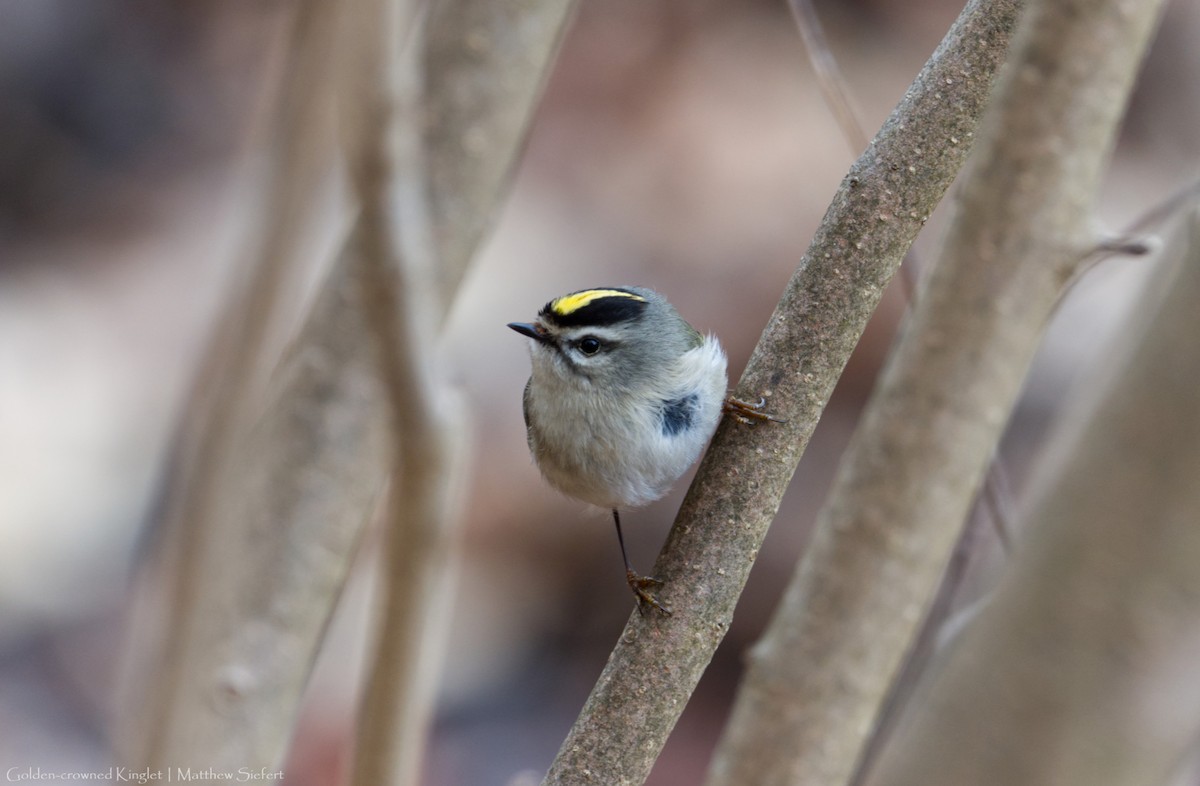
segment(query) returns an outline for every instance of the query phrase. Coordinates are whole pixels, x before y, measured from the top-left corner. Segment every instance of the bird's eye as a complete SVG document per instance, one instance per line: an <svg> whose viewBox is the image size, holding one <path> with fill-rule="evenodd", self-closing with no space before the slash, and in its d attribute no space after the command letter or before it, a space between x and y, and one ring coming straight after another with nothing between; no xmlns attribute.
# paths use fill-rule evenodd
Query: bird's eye
<svg viewBox="0 0 1200 786"><path fill-rule="evenodd" d="M577 345L582 354L590 356L595 354L600 350L602 345L600 340L592 336L587 336L579 340Z"/></svg>

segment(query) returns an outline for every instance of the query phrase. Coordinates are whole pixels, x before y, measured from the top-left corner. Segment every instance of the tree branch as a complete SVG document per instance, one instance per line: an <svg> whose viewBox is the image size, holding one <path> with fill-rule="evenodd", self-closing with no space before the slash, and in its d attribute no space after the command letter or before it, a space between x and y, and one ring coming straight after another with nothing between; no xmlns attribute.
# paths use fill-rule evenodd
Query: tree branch
<svg viewBox="0 0 1200 786"><path fill-rule="evenodd" d="M962 165L998 65L1003 59L1017 4L1011 0L972 1L873 142L847 175L762 337L735 392L749 401L766 395L771 411L788 422L751 428L727 421L720 427L685 500L654 572L666 581L662 597L676 612L671 618L633 616L543 783L641 784L727 628L755 555L840 373L902 257Z"/></svg>
<svg viewBox="0 0 1200 786"><path fill-rule="evenodd" d="M877 786L1042 783L1081 783L1131 786L1166 782L1200 736L1200 690L1187 675L1200 657L1200 537L1200 414L1194 394L1200 385L1200 323L1195 305L1200 296L1200 226L1193 220L1187 259L1172 278L1163 276L1145 293L1099 382L1090 382L1043 454L1029 519L1029 536L988 608L969 626L883 756L871 782Z"/></svg>
<svg viewBox="0 0 1200 786"><path fill-rule="evenodd" d="M380 261L396 262L390 223L395 191L369 193L368 226L355 226L296 341L267 389L265 409L261 389L272 359L263 354L266 337L277 320L275 304L285 301L295 257L305 239L312 199L330 170L333 111L329 102L339 4L313 1L298 4L277 122L276 158L257 257L248 285L221 322L193 403L169 503L181 520L169 531L167 628L158 672L145 687L143 650L153 650L152 633L142 619L131 637L129 694L137 706L124 760L140 768L199 761L217 771L280 766L307 678L359 536L393 462L383 424L392 408L408 436L406 474L396 476L395 489L437 487L393 508L391 519L406 535L392 537L393 574L402 573L410 590L391 594L392 641L439 639L430 629L446 618L446 538L429 531L447 497L444 454L428 465L420 460L432 424L414 423L407 392L419 389L427 404L428 378L408 374L425 356L404 355L414 337L427 337L424 325L440 322L447 306L430 307L428 320L416 309L448 299L499 201L572 3L548 0L510 9L470 28L473 37L455 37L448 24L429 51L431 62L457 63L448 73L434 72L427 145L473 137L464 124L486 130L486 138L432 187L443 205L459 205L451 225L474 228L456 236L454 270L440 299L430 283L396 298L395 287L411 280L381 272ZM411 711L399 725L367 724L376 736L363 747L379 766L361 771L411 772L417 765L430 691L429 654L394 647L385 650L376 678L385 719L390 701ZM356 40L379 42L384 50L405 39L377 26ZM435 18L479 6L479 0L439 3ZM387 100L351 106L349 118L391 108ZM389 168L381 176L401 191L417 182ZM381 90L419 73L414 69L380 78ZM390 138L369 141L388 160ZM388 397L379 384L380 366L388 370ZM447 159L451 149L443 144L430 159ZM505 87L488 96L489 80ZM469 199L455 197L456 189L470 190ZM494 45L479 52L479 36Z"/></svg>
<svg viewBox="0 0 1200 786"><path fill-rule="evenodd" d="M275 712L294 709L313 654L291 652L280 674L263 673L262 653L276 653L279 617L265 607L242 603L274 579L291 589L295 564L268 561L275 570L264 570L257 548L264 536L302 563L312 555L291 554L287 547L290 531L263 525L258 516L275 503L286 509L287 503L246 485L242 472L263 444L252 439L303 439L282 416L248 439L250 428L260 417L264 384L274 359L265 356L268 334L278 326L279 304L295 285L296 261L310 216L313 199L329 169L331 131L328 81L333 41L331 33L334 5L320 0L297 3L288 42L288 64L270 151L274 154L263 212L262 231L245 281L219 322L186 412L168 483L164 538L158 558L166 562L165 620L135 620L128 657L136 685L129 738L121 757L135 766L161 769L200 757L214 769L279 765L291 727L278 724ZM332 604L332 595L326 605L311 609L314 617L290 618L299 635L310 635L313 648ZM250 706L272 708L253 733L246 732L256 719L245 711ZM162 641L156 664L148 665L141 648L153 649ZM298 401L289 415L307 411L308 402ZM158 623L164 626L158 637L146 632ZM340 574L345 565L329 565L324 569ZM313 456L316 467L327 455ZM266 475L278 467L261 466Z"/></svg>
<svg viewBox="0 0 1200 786"><path fill-rule="evenodd" d="M449 546L456 517L455 493L461 474L462 411L448 393L434 361L435 329L441 316L426 209L418 113L421 101L420 36L402 37L403 3L399 0L362 0L349 7L345 64L343 139L351 182L360 210L356 228L357 252L364 259L363 301L395 450L380 580L381 604L361 707L353 772L355 785L416 783L444 640L453 575Z"/></svg>
<svg viewBox="0 0 1200 786"><path fill-rule="evenodd" d="M816 76L827 106L833 114L844 138L854 154L863 150L868 146L868 139L852 100L843 75L831 50L818 14L811 0L789 0L789 6L803 40L805 49Z"/></svg>
<svg viewBox="0 0 1200 786"><path fill-rule="evenodd" d="M1055 304L1086 249L1093 247L1092 207L1124 104L1157 12L1155 1L1134 5L1110 0L1042 2L1024 17L1011 65L1005 70L940 261L935 265L847 451L812 541L762 642L757 646L717 761L719 775L711 783L812 784L835 786L849 779L891 682L926 611Z"/></svg>
<svg viewBox="0 0 1200 786"><path fill-rule="evenodd" d="M398 0L365 0L354 19L357 62L350 65L347 148L353 186L361 206L359 241L370 275L363 299L376 345L397 451L385 537L382 614L361 709L353 782L362 786L416 783L448 623L454 573L451 551L463 465L464 412L436 366L437 330L467 264L489 225L509 176L572 3L560 1L503 5L472 0L434 4L426 31L431 40L416 36L398 51L395 31L401 15Z"/></svg>
<svg viewBox="0 0 1200 786"><path fill-rule="evenodd" d="M425 30L425 118L423 136L429 185L429 198L438 262L438 285L446 310L470 259L497 217L498 195L506 193L538 101L576 4L573 0L440 0L431 4Z"/></svg>

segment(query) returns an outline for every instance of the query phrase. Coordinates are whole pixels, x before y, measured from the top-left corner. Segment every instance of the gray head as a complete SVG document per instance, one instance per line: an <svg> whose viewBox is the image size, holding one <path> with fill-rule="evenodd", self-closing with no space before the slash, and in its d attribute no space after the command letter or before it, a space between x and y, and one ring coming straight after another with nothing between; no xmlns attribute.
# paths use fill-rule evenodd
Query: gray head
<svg viewBox="0 0 1200 786"><path fill-rule="evenodd" d="M508 327L534 340L532 351L535 374L548 373L576 384L598 384L610 390L629 389L658 370L667 368L685 352L701 343L701 337L662 296L652 290L636 287L614 287L580 290L555 299L544 305L534 323L510 323Z"/></svg>

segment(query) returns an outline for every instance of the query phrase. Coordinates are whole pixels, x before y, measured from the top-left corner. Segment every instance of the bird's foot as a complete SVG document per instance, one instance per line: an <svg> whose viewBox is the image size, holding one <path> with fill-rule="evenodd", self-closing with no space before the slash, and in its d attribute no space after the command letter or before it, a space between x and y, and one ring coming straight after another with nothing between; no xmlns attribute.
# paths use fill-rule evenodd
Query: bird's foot
<svg viewBox="0 0 1200 786"><path fill-rule="evenodd" d="M642 576L631 570L627 570L626 579L637 600L638 611L644 616L647 612L647 608L652 608L667 616L672 616L672 611L660 602L652 591L664 585L661 580L651 577Z"/></svg>
<svg viewBox="0 0 1200 786"><path fill-rule="evenodd" d="M756 402L748 402L731 395L724 400L722 409L724 413L730 415L740 423L751 425L756 422L762 422L767 421L779 423L787 422L764 411L766 400L763 396Z"/></svg>

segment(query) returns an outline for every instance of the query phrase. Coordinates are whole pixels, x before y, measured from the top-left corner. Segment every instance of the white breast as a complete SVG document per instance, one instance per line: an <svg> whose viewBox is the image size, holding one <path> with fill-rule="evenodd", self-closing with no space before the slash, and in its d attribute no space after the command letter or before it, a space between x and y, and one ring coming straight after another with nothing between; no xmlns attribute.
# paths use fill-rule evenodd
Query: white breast
<svg viewBox="0 0 1200 786"><path fill-rule="evenodd" d="M701 345L684 354L677 365L645 387L617 395L570 400L540 401L529 413L536 426L531 433L531 445L540 470L550 484L570 496L607 508L637 507L661 498L696 459L718 424L727 385L725 355L715 337L707 336ZM677 406L673 419L663 414L671 402L687 402Z"/></svg>

